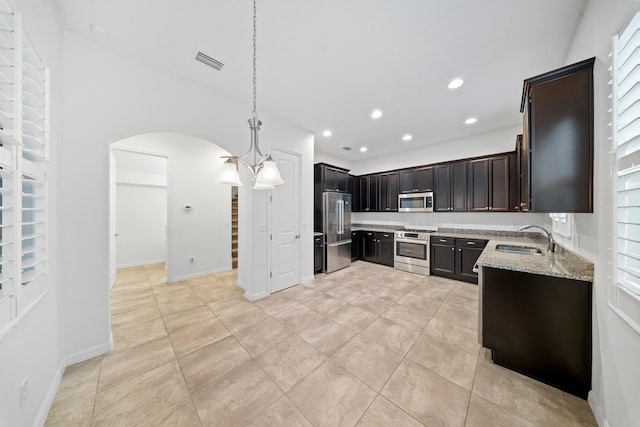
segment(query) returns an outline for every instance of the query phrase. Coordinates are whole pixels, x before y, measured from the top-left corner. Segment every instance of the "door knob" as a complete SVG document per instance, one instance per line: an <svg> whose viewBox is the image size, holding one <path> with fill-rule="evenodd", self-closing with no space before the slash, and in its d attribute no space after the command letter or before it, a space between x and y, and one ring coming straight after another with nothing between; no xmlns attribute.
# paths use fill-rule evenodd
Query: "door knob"
<svg viewBox="0 0 640 427"><path fill-rule="evenodd" d="M298 233L296 236L295 234L295 239L299 239L300 237L300 236Z"/></svg>

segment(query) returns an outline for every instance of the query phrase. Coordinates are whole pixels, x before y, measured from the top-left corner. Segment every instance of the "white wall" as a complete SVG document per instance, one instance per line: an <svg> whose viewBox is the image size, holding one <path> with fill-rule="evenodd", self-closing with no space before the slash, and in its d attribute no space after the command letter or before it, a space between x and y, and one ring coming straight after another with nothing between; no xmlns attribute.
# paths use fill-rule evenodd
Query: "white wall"
<svg viewBox="0 0 640 427"><path fill-rule="evenodd" d="M593 56L597 57L594 75L595 107L595 139L594 214L574 214L573 238L560 240L595 263L593 322L594 333L593 354L593 370L592 392L588 398L601 426L620 427L634 427L640 424L640 407L637 402L640 395L640 336L608 307L609 287L613 285L611 268L613 240L615 229L613 213L615 202L613 191L614 186L610 172L609 154L610 144L608 140L611 130L608 125L612 117L608 110L610 103L608 96L610 92L608 67L610 63L611 38L618 29L634 2L630 0L589 0L565 62L570 64Z"/></svg>
<svg viewBox="0 0 640 427"><path fill-rule="evenodd" d="M59 182L59 168L62 139L61 128L62 84L62 29L55 2L44 2L33 0L22 0L14 3L17 11L21 13L23 24L46 65L50 67L50 129L51 159L47 169L49 181L48 192L48 212L49 232L47 238L48 272L45 278L48 289L46 296L0 341L0 425L21 427L43 424L62 372L61 363L64 354L60 343L63 337L59 317L61 309L59 301L65 294L58 276L58 263L60 259L57 223L60 217L58 207L60 189ZM19 404L19 390L21 382L28 377L29 381L29 397L23 409Z"/></svg>
<svg viewBox="0 0 640 427"><path fill-rule="evenodd" d="M522 133L522 126L471 136L468 137L420 147L410 150L371 159L353 162L351 174L360 175L422 165L437 163L471 157L481 156L511 151L515 151L516 136ZM514 94L514 109L519 109L520 101L520 94Z"/></svg>
<svg viewBox="0 0 640 427"><path fill-rule="evenodd" d="M231 187L215 183L223 163L219 156L228 155L227 151L208 141L187 135L170 133L154 133L131 137L112 144L113 148L135 149L169 157L170 170L168 183L171 199L168 203L170 215L162 225L157 218L154 225L163 227L167 223L169 230L169 281L175 281L231 269ZM190 262L190 257L194 257L194 262ZM192 207L186 210L187 205Z"/></svg>
<svg viewBox="0 0 640 427"><path fill-rule="evenodd" d="M167 212L167 158L165 157L129 151L113 150L117 168L116 179L116 226L117 236L116 267L120 268L164 262L166 258Z"/></svg>
<svg viewBox="0 0 640 427"><path fill-rule="evenodd" d="M247 123L251 109L247 103L235 101L201 86L150 66L79 36L64 32L64 122L65 144L61 169L61 183L64 190L59 204L66 215L60 220L60 230L66 237L60 249L65 255L60 264L60 276L67 290L62 303L65 328L68 332L64 350L71 360L79 360L104 351L110 340L108 240L108 144L131 136L155 132L169 132L191 135L211 142L234 154L245 152L249 145L249 131ZM270 147L302 153L301 273L303 277L313 277L312 225L313 221L313 136L308 132L259 111L263 124L261 135L263 152ZM268 284L268 270L266 262L268 235L260 226L268 223L266 193L254 193L245 186L240 191L240 203L239 226L239 278L249 296L263 293ZM187 194L183 199L176 199L177 207L193 202ZM189 222L187 214L179 213L177 220ZM193 191L198 191L205 183L193 183Z"/></svg>

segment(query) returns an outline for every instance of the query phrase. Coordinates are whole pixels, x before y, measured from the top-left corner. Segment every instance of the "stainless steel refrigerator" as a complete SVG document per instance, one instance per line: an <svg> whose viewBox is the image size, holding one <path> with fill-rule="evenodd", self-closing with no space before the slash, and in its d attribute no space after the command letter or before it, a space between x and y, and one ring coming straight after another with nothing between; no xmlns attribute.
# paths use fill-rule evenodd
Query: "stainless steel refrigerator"
<svg viewBox="0 0 640 427"><path fill-rule="evenodd" d="M323 193L323 232L326 239L324 272L329 273L349 266L351 262L351 194L329 192Z"/></svg>

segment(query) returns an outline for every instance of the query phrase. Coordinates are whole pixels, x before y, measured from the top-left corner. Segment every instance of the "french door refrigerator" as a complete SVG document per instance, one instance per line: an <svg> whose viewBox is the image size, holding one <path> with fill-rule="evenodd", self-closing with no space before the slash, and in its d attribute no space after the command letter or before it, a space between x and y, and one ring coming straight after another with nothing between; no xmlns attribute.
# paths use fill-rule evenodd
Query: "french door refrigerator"
<svg viewBox="0 0 640 427"><path fill-rule="evenodd" d="M324 272L328 273L350 266L351 260L351 195L342 193L330 192L325 192L323 195L323 230L326 240L326 245Z"/></svg>

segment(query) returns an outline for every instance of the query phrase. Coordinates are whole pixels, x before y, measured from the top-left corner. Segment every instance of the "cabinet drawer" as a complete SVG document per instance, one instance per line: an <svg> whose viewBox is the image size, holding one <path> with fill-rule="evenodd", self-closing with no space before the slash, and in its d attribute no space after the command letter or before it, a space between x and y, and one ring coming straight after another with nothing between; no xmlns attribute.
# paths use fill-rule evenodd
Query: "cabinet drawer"
<svg viewBox="0 0 640 427"><path fill-rule="evenodd" d="M431 243L454 246L455 244L455 239L454 237L450 237L432 236L431 239Z"/></svg>
<svg viewBox="0 0 640 427"><path fill-rule="evenodd" d="M318 237L314 237L314 245L322 245L323 241L323 237L321 236L316 236Z"/></svg>
<svg viewBox="0 0 640 427"><path fill-rule="evenodd" d="M454 241L457 243L455 243L457 247L472 247L481 249L485 247L488 242L488 240L476 239L472 239L458 238Z"/></svg>

